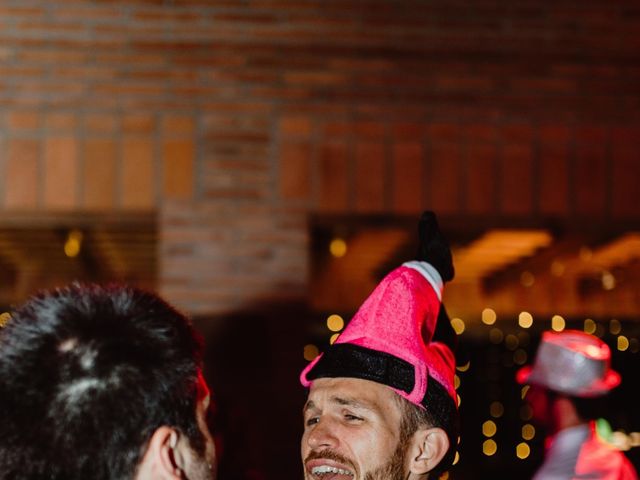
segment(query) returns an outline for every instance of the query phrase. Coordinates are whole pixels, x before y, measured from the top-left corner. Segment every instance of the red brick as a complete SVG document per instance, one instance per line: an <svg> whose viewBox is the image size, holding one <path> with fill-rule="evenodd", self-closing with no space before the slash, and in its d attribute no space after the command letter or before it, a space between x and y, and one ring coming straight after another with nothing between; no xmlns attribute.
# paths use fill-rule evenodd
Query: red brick
<svg viewBox="0 0 640 480"><path fill-rule="evenodd" d="M73 113L57 112L51 112L46 117L46 125L47 129L52 130L57 130L72 131L76 129L78 124L77 116Z"/></svg>
<svg viewBox="0 0 640 480"><path fill-rule="evenodd" d="M529 143L533 140L534 130L532 126L527 124L509 124L501 127L501 131L502 141L508 143L517 143L522 144Z"/></svg>
<svg viewBox="0 0 640 480"><path fill-rule="evenodd" d="M639 152L640 144L633 149L625 148L614 148L612 154L612 214L617 217L638 217L638 189L640 185L640 157ZM635 140L640 143L640 139Z"/></svg>
<svg viewBox="0 0 640 480"><path fill-rule="evenodd" d="M541 143L546 144L560 144L564 145L568 144L572 136L572 132L569 126L560 124L545 124L539 128L539 132L538 132Z"/></svg>
<svg viewBox="0 0 640 480"><path fill-rule="evenodd" d="M336 121L327 123L324 128L324 135L327 140L338 138L345 137L352 135L354 131L354 126L352 123L341 121Z"/></svg>
<svg viewBox="0 0 640 480"><path fill-rule="evenodd" d="M309 199L311 192L311 165L312 147L307 143L286 143L281 146L280 167L279 171L280 177L280 193L282 198L290 200L305 200Z"/></svg>
<svg viewBox="0 0 640 480"><path fill-rule="evenodd" d="M502 151L501 168L501 211L507 214L513 214L528 215L533 213L533 153L530 147L522 145L511 145L504 147Z"/></svg>
<svg viewBox="0 0 640 480"><path fill-rule="evenodd" d="M46 208L57 209L72 209L78 207L78 197L77 193L78 185L78 147L76 138L60 136L47 138L44 147L45 158L44 173L44 203Z"/></svg>
<svg viewBox="0 0 640 480"><path fill-rule="evenodd" d="M39 112L29 111L12 111L7 116L7 122L10 129L17 130L32 130L40 128L42 124L42 116Z"/></svg>
<svg viewBox="0 0 640 480"><path fill-rule="evenodd" d="M577 127L575 135L577 144L590 144L592 143L603 144L607 142L608 134L607 129L601 126L582 126L578 128Z"/></svg>
<svg viewBox="0 0 640 480"><path fill-rule="evenodd" d="M460 196L459 194L460 182L461 148L457 146L445 146L443 147L432 147L429 153L428 159L427 184L428 188L427 197L430 201L431 207L438 212L447 213L460 213Z"/></svg>
<svg viewBox="0 0 640 480"><path fill-rule="evenodd" d="M321 150L319 162L320 162L320 180L319 209L323 211L338 212L347 212L349 189L349 151L346 144L332 144L325 144Z"/></svg>
<svg viewBox="0 0 640 480"><path fill-rule="evenodd" d="M384 206L385 151L383 144L373 143L360 143L356 145L355 156L355 209L360 212L379 212L383 210Z"/></svg>
<svg viewBox="0 0 640 480"><path fill-rule="evenodd" d="M117 124L117 120L115 116L107 114L89 114L85 116L84 123L86 130L93 133L111 133L115 131Z"/></svg>
<svg viewBox="0 0 640 480"><path fill-rule="evenodd" d="M541 214L549 215L564 216L570 214L569 193L569 168L570 154L568 146L560 147L543 147L540 149L539 162L539 191L537 195L539 209Z"/></svg>
<svg viewBox="0 0 640 480"><path fill-rule="evenodd" d="M405 141L414 142L422 140L425 134L426 129L426 125L418 123L404 122L399 122L391 126L392 137L399 141Z"/></svg>
<svg viewBox="0 0 640 480"><path fill-rule="evenodd" d="M594 218L602 217L606 210L607 165L608 161L606 155L605 145L594 145L581 147L577 149L572 177L573 187L575 198L575 205L576 213Z"/></svg>
<svg viewBox="0 0 640 480"><path fill-rule="evenodd" d="M638 148L640 141L640 126L617 126L613 128L611 132L612 142L614 146L619 146L623 148Z"/></svg>
<svg viewBox="0 0 640 480"><path fill-rule="evenodd" d="M498 129L494 125L480 124L471 124L465 127L465 132L469 143L490 143L495 144L498 138Z"/></svg>
<svg viewBox="0 0 640 480"><path fill-rule="evenodd" d="M284 138L287 139L291 137L309 137L312 131L312 121L310 117L304 116L295 116L291 115L285 117L280 120L280 131Z"/></svg>
<svg viewBox="0 0 640 480"><path fill-rule="evenodd" d="M122 120L122 128L125 133L136 133L149 134L155 131L156 125L153 115L147 114L128 114Z"/></svg>
<svg viewBox="0 0 640 480"><path fill-rule="evenodd" d="M110 139L90 139L85 140L83 147L83 181L82 185L83 197L83 206L92 209L100 209L107 210L114 207L115 203L116 185L116 170L117 150L115 142Z"/></svg>
<svg viewBox="0 0 640 480"><path fill-rule="evenodd" d="M150 139L140 138L127 138L123 141L122 152L122 190L121 205L126 208L139 209L150 209L154 207L156 202L156 191L157 167L154 158L154 145Z"/></svg>
<svg viewBox="0 0 640 480"><path fill-rule="evenodd" d="M496 168L497 148L493 145L479 144L472 144L467 148L468 164L468 168L466 176L466 207L469 213L478 214L489 214L493 212L496 207L497 201Z"/></svg>
<svg viewBox="0 0 640 480"><path fill-rule="evenodd" d="M370 137L379 140L383 139L385 135L386 129L385 125L380 123L374 122L357 122L355 125L355 132L357 136L362 137Z"/></svg>
<svg viewBox="0 0 640 480"><path fill-rule="evenodd" d="M194 134L196 125L193 117L178 115L174 115L163 118L163 132L165 136L191 136Z"/></svg>
<svg viewBox="0 0 640 480"><path fill-rule="evenodd" d="M8 208L14 208L35 209L38 204L39 180L39 160L41 152L40 141L29 139L13 139L8 142L8 152L4 183L5 197L4 205Z"/></svg>
<svg viewBox="0 0 640 480"><path fill-rule="evenodd" d="M430 141L434 144L454 143L458 144L460 143L462 134L460 126L456 124L444 123L434 123L427 126L427 134Z"/></svg>
<svg viewBox="0 0 640 480"><path fill-rule="evenodd" d="M415 213L420 211L424 205L424 193L423 189L425 173L424 167L425 153L423 145L419 143L405 143L395 145L393 149L393 196L392 198L394 211L400 213Z"/></svg>
<svg viewBox="0 0 640 480"><path fill-rule="evenodd" d="M168 198L183 199L189 199L193 197L194 191L194 156L195 152L193 142L189 140L172 140L163 142L163 192Z"/></svg>

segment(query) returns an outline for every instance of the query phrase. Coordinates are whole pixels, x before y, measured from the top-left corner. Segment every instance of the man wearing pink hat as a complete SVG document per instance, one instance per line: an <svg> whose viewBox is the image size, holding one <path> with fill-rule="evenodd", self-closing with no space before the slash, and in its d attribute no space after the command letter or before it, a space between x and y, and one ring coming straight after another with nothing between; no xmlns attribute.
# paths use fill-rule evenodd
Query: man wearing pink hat
<svg viewBox="0 0 640 480"><path fill-rule="evenodd" d="M417 260L406 263L386 276L367 299L335 343L306 367L301 375L301 383L310 389L304 410L304 432L301 444L305 480L413 480L429 478L429 474L445 470L452 463L457 439L457 419L456 396L453 384L455 361L453 353L455 338L441 303L443 284L453 278L454 272L449 247L439 231L435 215L429 211L422 216L419 227L420 247Z"/></svg>
<svg viewBox="0 0 640 480"><path fill-rule="evenodd" d="M638 478L633 467L622 453L604 442L597 435L593 422L599 415L601 401L606 394L620 384L620 375L610 368L611 353L609 347L599 338L580 331L567 330L562 332L544 332L533 366L526 366L517 372L518 383L531 385L526 396L532 408L533 419L545 427L551 436L547 440L547 449L544 462L535 475L534 480L590 479L599 480L634 480Z"/></svg>

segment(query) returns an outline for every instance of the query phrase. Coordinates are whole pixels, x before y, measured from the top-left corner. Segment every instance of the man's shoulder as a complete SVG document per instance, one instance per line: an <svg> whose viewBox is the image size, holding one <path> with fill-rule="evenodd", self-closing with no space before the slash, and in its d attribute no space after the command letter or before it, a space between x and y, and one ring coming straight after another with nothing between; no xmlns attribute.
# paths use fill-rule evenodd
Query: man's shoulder
<svg viewBox="0 0 640 480"><path fill-rule="evenodd" d="M634 480L638 478L634 468L624 454L612 445L604 441L595 434L586 441L581 448L576 468L576 473L578 477L582 474L597 472L601 475L597 478L616 480Z"/></svg>

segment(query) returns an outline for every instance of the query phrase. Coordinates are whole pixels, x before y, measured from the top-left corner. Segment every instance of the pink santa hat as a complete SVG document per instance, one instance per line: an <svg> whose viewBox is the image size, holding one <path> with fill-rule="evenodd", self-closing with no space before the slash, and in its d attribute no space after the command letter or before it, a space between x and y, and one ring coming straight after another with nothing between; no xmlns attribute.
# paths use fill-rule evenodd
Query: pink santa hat
<svg viewBox="0 0 640 480"><path fill-rule="evenodd" d="M439 231L435 215L431 212L425 212L421 219L419 229L421 240L418 260L405 263L388 274L368 297L335 343L308 365L300 375L302 385L309 387L315 379L326 377L351 377L374 381L388 386L410 402L423 408L430 378L439 383L455 402L454 375L455 368L454 347L442 341L440 333L451 329L445 310L440 308L444 282L452 279L454 274L449 247ZM455 333L449 337L455 339Z"/></svg>

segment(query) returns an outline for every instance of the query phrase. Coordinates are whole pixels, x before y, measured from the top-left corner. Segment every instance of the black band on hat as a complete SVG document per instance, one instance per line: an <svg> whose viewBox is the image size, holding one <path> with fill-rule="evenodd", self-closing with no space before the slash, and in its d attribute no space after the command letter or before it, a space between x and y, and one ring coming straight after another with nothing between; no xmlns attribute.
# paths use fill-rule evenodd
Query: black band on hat
<svg viewBox="0 0 640 480"><path fill-rule="evenodd" d="M323 355L318 362L307 374L307 380L313 380L323 378L347 377L368 380L383 384L409 394L414 390L415 382L414 367L409 363L390 354L347 343L333 345Z"/></svg>

